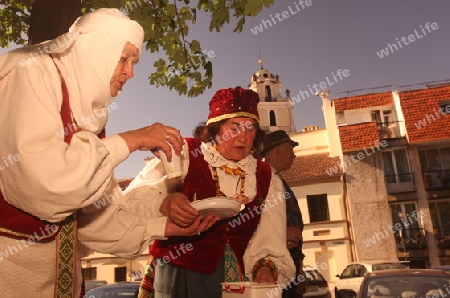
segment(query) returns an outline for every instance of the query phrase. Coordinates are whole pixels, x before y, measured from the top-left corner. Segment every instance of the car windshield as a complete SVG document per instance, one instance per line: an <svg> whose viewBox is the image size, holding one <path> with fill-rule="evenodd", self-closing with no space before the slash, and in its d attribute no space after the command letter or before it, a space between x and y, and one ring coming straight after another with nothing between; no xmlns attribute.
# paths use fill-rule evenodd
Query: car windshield
<svg viewBox="0 0 450 298"><path fill-rule="evenodd" d="M450 293L450 279L441 277L421 275L408 277L400 276L377 277L369 278L365 284L361 297L366 298L386 298L401 297L405 298L420 297L444 297L442 293Z"/></svg>
<svg viewBox="0 0 450 298"><path fill-rule="evenodd" d="M139 289L138 285L135 287L111 287L107 288L103 287L98 287L86 292L85 298L128 298L137 297L137 293Z"/></svg>
<svg viewBox="0 0 450 298"><path fill-rule="evenodd" d="M306 278L310 281L321 281L321 282L325 281L322 275L320 275L320 273L314 270L304 270Z"/></svg>
<svg viewBox="0 0 450 298"><path fill-rule="evenodd" d="M96 280L92 281L85 281L85 290L93 289L93 288L107 284L107 282L103 280Z"/></svg>
<svg viewBox="0 0 450 298"><path fill-rule="evenodd" d="M372 267L372 271L384 270L389 269L403 269L407 268L406 266L401 263L382 263L378 264L373 264Z"/></svg>

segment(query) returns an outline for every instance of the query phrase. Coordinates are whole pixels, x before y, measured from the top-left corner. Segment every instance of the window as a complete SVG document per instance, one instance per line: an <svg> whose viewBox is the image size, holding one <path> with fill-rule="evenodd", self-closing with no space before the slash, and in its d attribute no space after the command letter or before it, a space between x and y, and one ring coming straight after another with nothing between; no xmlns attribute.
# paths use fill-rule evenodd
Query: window
<svg viewBox="0 0 450 298"><path fill-rule="evenodd" d="M371 111L371 115L372 121L376 122L378 124L382 124L382 126L386 126L387 127L391 121L391 110L382 110L384 111L378 110L373 110L375 111Z"/></svg>
<svg viewBox="0 0 450 298"><path fill-rule="evenodd" d="M417 207L416 203L403 203L401 204L395 204L391 205L392 215L394 226L399 222L402 226L402 230L420 229L420 224L419 222L420 218Z"/></svg>
<svg viewBox="0 0 450 298"><path fill-rule="evenodd" d="M325 279L317 270L313 269L309 269L309 268L305 270L304 269L305 277L306 277L308 281L318 283L323 282L323 283L327 281Z"/></svg>
<svg viewBox="0 0 450 298"><path fill-rule="evenodd" d="M265 100L266 102L270 102L272 101L271 90L270 86L268 85L266 85L265 88Z"/></svg>
<svg viewBox="0 0 450 298"><path fill-rule="evenodd" d="M450 169L450 147L445 147L441 148L423 150L419 151L420 162L423 171L427 171L440 170Z"/></svg>
<svg viewBox="0 0 450 298"><path fill-rule="evenodd" d="M407 157L406 149L399 149L401 150L386 151L382 153L383 162L386 181L388 183L392 183L411 182L412 177L409 169L409 165Z"/></svg>
<svg viewBox="0 0 450 298"><path fill-rule="evenodd" d="M420 223L421 215L418 211L417 204L413 202L409 203L393 204L391 206L393 225L396 231L395 236L397 247L399 249L413 248L420 249L426 247L426 241L424 235L423 230Z"/></svg>
<svg viewBox="0 0 450 298"><path fill-rule="evenodd" d="M270 121L270 126L277 126L276 116L274 111L272 109L269 113Z"/></svg>
<svg viewBox="0 0 450 298"><path fill-rule="evenodd" d="M450 220L448 216L449 213L450 215L450 201L441 201L439 202L430 202L429 205L432 221L433 223L433 227L437 229L446 227L444 228L450 229Z"/></svg>
<svg viewBox="0 0 450 298"><path fill-rule="evenodd" d="M82 273L84 280L96 280L97 278L97 268L95 267L91 267L87 268L82 268Z"/></svg>
<svg viewBox="0 0 450 298"><path fill-rule="evenodd" d="M392 262L388 261L388 262L377 264L373 264L372 267L372 272L376 271L394 269L405 269L407 268L405 264L403 263L398 262L398 263L395 261Z"/></svg>
<svg viewBox="0 0 450 298"><path fill-rule="evenodd" d="M372 121L376 122L377 124L381 123L381 118L380 111L378 110L374 110L376 111L372 111L371 114Z"/></svg>
<svg viewBox="0 0 450 298"><path fill-rule="evenodd" d="M450 189L450 147L442 147L444 148L439 148L423 150L419 151L419 156L426 190Z"/></svg>
<svg viewBox="0 0 450 298"><path fill-rule="evenodd" d="M329 214L327 198L327 194L322 194L318 195L308 195L307 198L308 209L310 218L310 222L314 222L327 221L329 220Z"/></svg>
<svg viewBox="0 0 450 298"><path fill-rule="evenodd" d="M438 248L450 248L450 219L448 215L450 212L450 200L441 201L429 202L430 213L437 242Z"/></svg>
<svg viewBox="0 0 450 298"><path fill-rule="evenodd" d="M445 115L450 114L450 100L442 100L439 102L440 108L442 115Z"/></svg>
<svg viewBox="0 0 450 298"><path fill-rule="evenodd" d="M126 275L127 269L126 267L116 267L115 269L114 267L115 274L115 278L114 280L115 282L126 281L127 279Z"/></svg>
<svg viewBox="0 0 450 298"><path fill-rule="evenodd" d="M367 273L367 269L362 265L358 264L356 264L354 268L354 277L364 277L364 274Z"/></svg>
<svg viewBox="0 0 450 298"><path fill-rule="evenodd" d="M353 271L354 265L350 265L346 267L341 275L341 278L351 278L353 274Z"/></svg>
<svg viewBox="0 0 450 298"><path fill-rule="evenodd" d="M390 119L391 112L390 110L387 110L383 111L383 123L386 125L391 122Z"/></svg>

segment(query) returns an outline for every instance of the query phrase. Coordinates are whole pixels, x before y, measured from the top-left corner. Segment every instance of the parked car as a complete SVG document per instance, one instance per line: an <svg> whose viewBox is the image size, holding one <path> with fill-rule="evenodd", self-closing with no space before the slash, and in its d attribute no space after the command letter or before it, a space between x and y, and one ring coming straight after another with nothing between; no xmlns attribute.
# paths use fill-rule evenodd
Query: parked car
<svg viewBox="0 0 450 298"><path fill-rule="evenodd" d="M361 284L357 298L399 297L406 298L422 297L423 298L428 297L439 298L448 296L450 292L450 274L442 270L432 269L394 269L372 272L366 274Z"/></svg>
<svg viewBox="0 0 450 298"><path fill-rule="evenodd" d="M331 298L331 295L327 280L323 277L317 269L310 267L303 267L306 279L305 288L306 291L303 297L324 298Z"/></svg>
<svg viewBox="0 0 450 298"><path fill-rule="evenodd" d="M84 298L132 298L137 297L139 289L140 282L118 282L120 283L111 284L97 287L90 290L86 292Z"/></svg>
<svg viewBox="0 0 450 298"><path fill-rule="evenodd" d="M335 298L352 298L356 296L359 290L362 281L366 273L376 271L390 269L403 269L407 268L407 262L397 261L360 261L351 263L345 268L341 274L336 276L338 278L335 282Z"/></svg>
<svg viewBox="0 0 450 298"><path fill-rule="evenodd" d="M96 287L106 285L107 283L107 281L103 280L88 280L86 281L85 282L85 291L87 291Z"/></svg>
<svg viewBox="0 0 450 298"><path fill-rule="evenodd" d="M438 269L443 270L449 273L450 273L450 265L440 265L442 266L436 266L431 268L434 269Z"/></svg>

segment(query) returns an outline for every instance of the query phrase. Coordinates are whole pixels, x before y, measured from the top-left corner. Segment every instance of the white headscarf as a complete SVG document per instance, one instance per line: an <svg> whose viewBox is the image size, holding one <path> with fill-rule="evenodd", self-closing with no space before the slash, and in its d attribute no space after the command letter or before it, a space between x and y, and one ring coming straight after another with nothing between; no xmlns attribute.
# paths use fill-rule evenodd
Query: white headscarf
<svg viewBox="0 0 450 298"><path fill-rule="evenodd" d="M87 14L78 18L71 27L68 33L55 39L31 46L24 47L10 52L0 58L0 80L26 59L35 59L37 53L51 53L62 74L68 88L71 108L78 125L83 129L98 133L103 129L106 124L108 113L106 106L112 98L110 92L110 81L126 43L129 42L135 45L141 51L144 35L143 29L136 21L132 21L119 10L102 8Z"/></svg>

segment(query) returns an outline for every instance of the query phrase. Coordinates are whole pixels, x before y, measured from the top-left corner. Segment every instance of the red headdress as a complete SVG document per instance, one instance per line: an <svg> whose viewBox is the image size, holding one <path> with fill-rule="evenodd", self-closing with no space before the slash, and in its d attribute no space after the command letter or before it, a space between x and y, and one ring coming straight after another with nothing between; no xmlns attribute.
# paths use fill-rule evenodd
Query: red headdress
<svg viewBox="0 0 450 298"><path fill-rule="evenodd" d="M235 88L221 89L216 92L212 98L209 104L210 107L208 119L206 125L227 119L238 117L248 117L259 121L259 118L257 109L257 105L259 101L259 97L257 93L251 90L238 87Z"/></svg>

